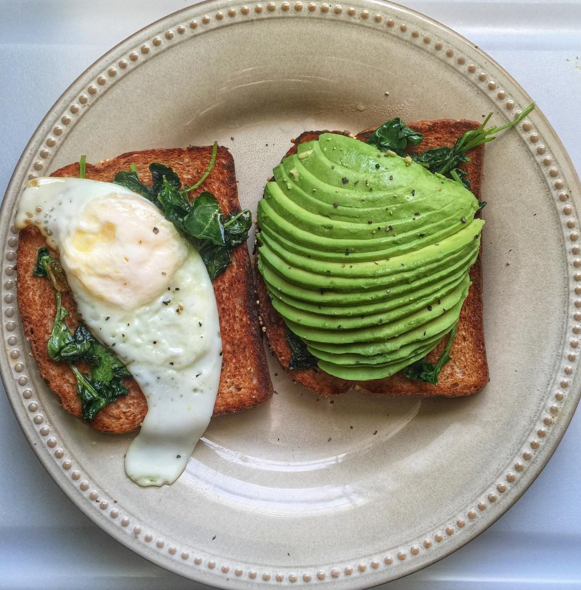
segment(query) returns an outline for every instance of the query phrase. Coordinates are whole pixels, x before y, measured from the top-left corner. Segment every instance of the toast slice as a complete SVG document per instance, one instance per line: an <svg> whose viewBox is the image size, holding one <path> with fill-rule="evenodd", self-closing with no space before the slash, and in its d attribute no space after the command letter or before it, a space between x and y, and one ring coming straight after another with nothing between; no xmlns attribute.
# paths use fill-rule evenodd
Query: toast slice
<svg viewBox="0 0 581 590"><path fill-rule="evenodd" d="M450 353L452 358L441 370L438 385L408 379L401 372L387 378L377 380L353 382L334 377L317 368L290 372L294 380L321 395L330 395L344 393L353 388L372 395L399 396L403 395L440 396L452 397L472 394L481 390L489 382L489 375L484 342L481 253L470 271L472 283L460 315L456 337ZM287 372L292 354L286 338L288 329L281 317L271 304L263 279L257 271L257 289L259 300L260 317L270 348ZM408 126L424 134L424 140L414 151L421 152L435 147L452 146L458 137L467 131L478 127L480 123L464 120L438 120L434 121L421 121ZM481 145L469 153L471 161L465 165L472 191L479 200L482 180L484 149ZM296 152L296 145L316 139L323 131L304 133L297 138L285 157ZM428 356L428 360L435 362L439 359L449 338L445 337ZM364 130L355 137L365 142L376 128Z"/></svg>
<svg viewBox="0 0 581 590"><path fill-rule="evenodd" d="M223 348L223 362L218 394L213 415L236 413L257 406L270 398L273 392L259 326L250 258L246 244L240 244L231 255L231 264L213 283L218 308ZM76 379L67 364L52 361L47 354L47 344L56 310L54 291L48 280L32 276L38 249L46 245L46 241L35 227L29 227L20 232L18 251L18 302L25 332L43 378L60 399L63 408L81 419L81 404L76 391ZM86 164L86 178L111 182L118 171L127 170L134 163L142 182L150 183L149 163L157 162L170 166L178 173L183 182L192 185L199 179L207 167L211 156L212 147L192 147L181 149L159 149L127 153L95 165ZM101 410L90 424L98 431L113 433L126 433L138 428L147 413L147 403L144 395L134 379L126 379L129 394L118 399ZM233 158L226 148L220 147L211 173L195 193L210 191L217 198L224 214L240 211ZM80 319L71 293L63 293L63 303L70 313L67 324L74 330ZM79 177L79 165L75 163L55 171L51 176L64 177Z"/></svg>

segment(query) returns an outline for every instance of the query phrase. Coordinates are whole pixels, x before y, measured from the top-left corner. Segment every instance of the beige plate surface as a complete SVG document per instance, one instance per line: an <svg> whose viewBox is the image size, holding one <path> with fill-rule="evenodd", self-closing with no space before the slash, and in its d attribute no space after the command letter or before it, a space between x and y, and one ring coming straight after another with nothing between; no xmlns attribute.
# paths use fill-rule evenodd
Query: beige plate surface
<svg viewBox="0 0 581 590"><path fill-rule="evenodd" d="M387 3L358 0L344 6L301 2L240 3L236 1L199 4L152 24L106 54L64 93L34 134L16 170L2 207L2 375L16 415L43 464L70 498L105 531L141 555L173 571L211 585L234 588L306 584L337 588L362 588L398 578L449 554L489 526L523 493L547 462L567 427L579 398L578 338L581 308L581 277L578 241L579 181L558 138L540 112L487 148L484 190L486 227L484 236L485 318L491 381L483 393L463 400L373 399L354 394L329 402L293 385L274 362L271 368L278 393L270 403L244 414L214 420L180 480L173 487L140 489L124 476L123 455L131 438L100 435L66 414L41 381L22 332L15 303L15 234L10 228L15 204L27 179L43 175L86 154L92 163L130 150L222 142L235 156L242 205L254 208L270 171L287 149L290 139L306 129L361 129L397 115L405 119L478 118L492 110L498 125L510 119L531 100L493 60L451 31L416 13Z"/></svg>

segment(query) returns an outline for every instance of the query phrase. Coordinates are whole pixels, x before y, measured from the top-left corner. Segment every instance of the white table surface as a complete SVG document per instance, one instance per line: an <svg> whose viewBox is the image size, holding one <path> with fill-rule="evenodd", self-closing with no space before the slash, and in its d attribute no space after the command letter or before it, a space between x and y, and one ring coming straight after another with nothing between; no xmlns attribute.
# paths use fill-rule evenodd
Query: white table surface
<svg viewBox="0 0 581 590"><path fill-rule="evenodd" d="M108 537L73 505L43 469L20 430L5 396L0 395L0 590L40 589L47 590L197 589L203 587L151 564ZM4 192L15 164L38 123L66 87L106 50L133 32L168 13L192 4L186 0L0 0L0 196ZM420 589L509 589L581 588L581 413L579 411L550 463L517 505L480 537L445 560L389 586L389 590ZM569 0L439 0L401 1L406 5L435 18L471 39L505 67L533 97L556 129L579 171L581 166L581 1Z"/></svg>

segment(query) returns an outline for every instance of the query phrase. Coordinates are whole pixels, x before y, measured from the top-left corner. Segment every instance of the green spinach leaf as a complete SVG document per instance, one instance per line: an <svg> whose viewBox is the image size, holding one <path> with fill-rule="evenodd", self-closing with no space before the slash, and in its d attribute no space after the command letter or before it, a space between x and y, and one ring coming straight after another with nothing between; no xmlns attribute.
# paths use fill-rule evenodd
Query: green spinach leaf
<svg viewBox="0 0 581 590"><path fill-rule="evenodd" d="M215 196L207 192L202 192L194 201L184 223L184 227L187 233L199 240L217 246L225 247L224 230L222 223L222 215L220 206Z"/></svg>
<svg viewBox="0 0 581 590"><path fill-rule="evenodd" d="M92 378L100 382L108 383L113 380L120 377L129 377L130 373L125 366L112 351L101 344L88 333L92 339L88 357L92 370Z"/></svg>
<svg viewBox="0 0 581 590"><path fill-rule="evenodd" d="M128 393L128 389L124 385L121 377L115 377L108 384L89 377L81 372L77 367L71 364L71 369L75 375L77 382L77 393L81 400L82 411L84 420L92 420L105 406Z"/></svg>
<svg viewBox="0 0 581 590"><path fill-rule="evenodd" d="M77 327L77 328L69 341L62 346L55 355L56 358L50 357L54 360L65 360L70 362L81 359L87 359L90 350L94 339L85 327L81 325Z"/></svg>
<svg viewBox="0 0 581 590"><path fill-rule="evenodd" d="M71 339L58 352L58 357L52 360L64 360L71 362L79 360L83 360L91 365L91 377L95 380L106 384L118 377L127 377L131 375L123 364L112 351L96 340L83 324L77 327Z"/></svg>
<svg viewBox="0 0 581 590"><path fill-rule="evenodd" d="M478 146L494 140L499 132L514 127L536 108L534 103L525 108L523 112L504 126L485 128L493 113L489 114L478 128L467 132L460 136L452 148L445 147L435 148L413 157L414 161L424 166L431 172L450 176L470 190L470 184L463 169L459 168L460 164L471 161L465 154Z"/></svg>
<svg viewBox="0 0 581 590"><path fill-rule="evenodd" d="M157 193L157 200L166 218L173 223L180 232L185 233L184 222L191 208L189 201L186 194L178 189L171 182L164 178L162 182L161 190Z"/></svg>
<svg viewBox="0 0 581 590"><path fill-rule="evenodd" d="M390 150L401 156L405 154L409 142L416 147L424 138L422 134L414 131L410 128L398 117L388 121L375 130L375 131L367 141L368 144L375 146L379 149L385 151Z"/></svg>
<svg viewBox="0 0 581 590"><path fill-rule="evenodd" d="M43 277L48 278L48 272L47 270L48 264L54 260L50 255L49 251L47 247L43 247L38 249L37 256L37 261L35 266L33 270L33 276L39 277Z"/></svg>
<svg viewBox="0 0 581 590"><path fill-rule="evenodd" d="M151 163L149 168L152 178L152 190L155 195L159 194L163 186L163 182L164 178L170 185L179 191L182 187L182 183L178 175L171 167L158 163Z"/></svg>
<svg viewBox="0 0 581 590"><path fill-rule="evenodd" d="M68 291L68 285L66 276L62 267L59 262L50 255L48 248L44 247L38 249L36 265L33 270L33 276L48 278L55 290L60 291Z"/></svg>
<svg viewBox="0 0 581 590"><path fill-rule="evenodd" d="M157 205L156 195L151 187L141 182L138 177L137 172L133 171L119 171L116 175L113 181L114 185L115 183L141 195Z"/></svg>
<svg viewBox="0 0 581 590"><path fill-rule="evenodd" d="M215 201L209 208L213 213L212 222L215 226L200 224L197 228L192 227L186 228L190 235L203 236L198 242L200 254L207 268L209 275L212 280L225 271L230 262L230 255L235 248L246 241L252 224L252 217L250 211L246 210L236 214L230 214L224 217L216 212L220 210L217 200L208 193L204 193L194 201L194 208L198 199L207 194ZM215 221L217 218L219 222L220 234L218 232L218 225ZM204 199L204 203L209 203L209 200ZM216 244L219 240L221 236L221 242ZM209 239L212 234L214 239ZM206 217L209 212L205 212Z"/></svg>
<svg viewBox="0 0 581 590"><path fill-rule="evenodd" d="M286 339L291 351L291 359L289 365L289 370L306 370L317 366L318 359L309 352L306 345L301 338L296 335L289 329L287 329Z"/></svg>
<svg viewBox="0 0 581 590"><path fill-rule="evenodd" d="M223 272L224 272L230 263L230 251L225 247L208 243L199 250L201 257L206 267L211 280L213 280Z"/></svg>
<svg viewBox="0 0 581 590"><path fill-rule="evenodd" d="M113 352L96 340L84 325L79 325L72 335L64 320L69 316L69 312L62 304L62 292L56 289L55 294L57 309L47 346L49 357L55 361L65 361L69 363L77 380L77 392L81 400L84 420L92 420L102 408L119 397L128 393L128 388L123 384L123 379L130 376L129 371ZM73 363L77 361L83 361L89 364L91 368L91 376L83 375Z"/></svg>
<svg viewBox="0 0 581 590"><path fill-rule="evenodd" d="M424 166L434 173L446 174L452 170L457 168L460 163L471 161L462 153L455 154L454 148L446 147L440 147L425 151L421 154L413 156L414 161Z"/></svg>
<svg viewBox="0 0 581 590"><path fill-rule="evenodd" d="M224 236L225 243L230 252L237 246L247 240L249 231L252 225L252 216L250 210L244 210L236 214L232 213L223 218Z"/></svg>
<svg viewBox="0 0 581 590"><path fill-rule="evenodd" d="M449 335L449 340L441 357L436 365L423 359L415 362L403 369L403 374L410 379L418 380L430 383L434 385L438 385L438 377L440 372L443 367L451 358L450 353L457 331L457 324L455 324Z"/></svg>
<svg viewBox="0 0 581 590"><path fill-rule="evenodd" d="M60 291L55 292L57 308L50 336L47 345L49 357L53 360L58 361L63 360L60 353L64 347L73 342L73 337L65 322L65 318L69 316L69 312L62 304L62 295Z"/></svg>

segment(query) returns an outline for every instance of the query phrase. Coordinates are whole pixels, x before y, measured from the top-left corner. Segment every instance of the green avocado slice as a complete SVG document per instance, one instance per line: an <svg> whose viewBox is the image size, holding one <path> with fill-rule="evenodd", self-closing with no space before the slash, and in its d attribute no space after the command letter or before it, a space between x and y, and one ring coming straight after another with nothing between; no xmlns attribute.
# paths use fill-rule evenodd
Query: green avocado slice
<svg viewBox="0 0 581 590"><path fill-rule="evenodd" d="M377 148L353 138L331 133L323 133L316 141L298 145L298 156L303 164L309 166L312 161L312 157L307 157L301 152L311 150L310 143L316 143L322 152L313 152L313 156L322 153L331 165L335 164L350 170L355 174L362 174L369 182L369 186L373 191L390 190L394 187L399 190L406 188L422 188L412 186L424 183L429 186L436 182L440 183L450 200L474 199L474 195L462 185L449 178L429 172L426 168L408 159L392 154L384 153L380 154ZM343 184L343 180L340 174L333 175L334 170L324 165L321 170L317 170L317 177L320 173L322 179Z"/></svg>
<svg viewBox="0 0 581 590"><path fill-rule="evenodd" d="M274 229L272 223L268 222L260 226L260 233L264 232L269 238L290 252L293 252L307 258L314 258L324 261L337 262L341 264L348 262L366 262L373 261L389 257L401 256L417 249L414 243L398 246L386 251L385 249L379 251L361 252L354 252L353 249L346 249L333 252L318 249L315 256L313 249L299 244L288 239ZM422 246L425 247L442 240L452 234L447 230L436 235L422 238ZM342 247L339 241L337 248Z"/></svg>
<svg viewBox="0 0 581 590"><path fill-rule="evenodd" d="M302 210L294 205L293 211L277 211L277 206L274 199L264 198L259 203L257 215L260 227L268 225L274 231L292 241L317 251L322 250L338 253L344 253L347 249L351 252L364 252L385 251L385 256L395 256L414 249L423 230L417 229L406 233L394 235L385 222L380 225L383 229L379 231L341 222L351 227L352 231L342 238L332 237L337 234L337 222L328 223L324 222L318 232L325 231L330 235L323 235L313 233L314 225L305 222L303 230L301 220ZM434 242L453 234L470 225L473 220L472 213L462 217L456 217L434 228L429 228L430 232L435 229L440 231L431 235L429 241ZM267 189L265 195L271 194Z"/></svg>
<svg viewBox="0 0 581 590"><path fill-rule="evenodd" d="M285 318L285 323L296 335L305 340L307 344L317 342L323 343L344 344L384 341L407 332L425 324L437 318L456 306L459 302L463 302L467 295L470 282L468 277L466 286L460 290L455 290L442 297L439 304L433 305L428 308L417 311L407 316L379 326L358 329L346 330L341 329L329 330L308 327L292 321Z"/></svg>
<svg viewBox="0 0 581 590"><path fill-rule="evenodd" d="M378 342L364 342L348 344L340 343L322 343L306 341L307 346L313 350L313 354L318 350L336 355L353 354L365 357L373 357L378 355L389 354L399 350L402 346L431 339L439 335L447 333L458 321L458 316L464 301L463 299L454 306L441 315L423 325L395 337Z"/></svg>
<svg viewBox="0 0 581 590"><path fill-rule="evenodd" d="M378 226L383 230L382 218L388 219L401 234L415 229L419 232L424 230L426 226L447 220L454 220L459 224L461 217L472 218L477 209L472 195L468 193L469 198L462 197L452 201L444 197L437 178L427 190L411 189L407 192L391 193L378 206L353 209L352 203L357 201L357 192L353 191L349 205L320 202L319 208L313 205L313 199L306 196L301 184L300 172L293 168L294 178L287 176L284 169L275 170L275 181L268 183L265 188L264 198L268 200L275 211L298 218L304 227L324 237L357 237L361 239L374 239L373 230ZM335 208L344 212L350 209L357 213L346 221L332 214ZM333 199L333 189L327 185L320 183L320 196L330 193ZM437 221L433 222L434 217L438 217Z"/></svg>
<svg viewBox="0 0 581 590"><path fill-rule="evenodd" d="M350 366L371 365L378 365L396 362L420 352L423 352L423 356L433 349L450 330L447 330L427 339L410 343L402 346L395 351L371 356L367 356L359 354L336 354L326 352L311 346L307 347L310 353L317 357L320 361L326 361L338 365Z"/></svg>
<svg viewBox="0 0 581 590"><path fill-rule="evenodd" d="M443 292L440 296L434 295L412 303L392 310L388 313L381 313L365 316L345 318L330 318L329 316L319 315L311 312L298 310L273 297L271 299L273 306L286 321L291 321L306 327L324 330L353 330L363 328L370 328L384 325L390 322L409 315L422 309L434 308L443 298L455 292L459 296L470 283L470 280L466 274L457 284Z"/></svg>
<svg viewBox="0 0 581 590"><path fill-rule="evenodd" d="M331 163L316 145L311 152L290 156L274 169L280 174L284 171L286 175L302 186L306 193L315 195L328 205L337 202L342 206L357 209L397 205L403 201L394 201L393 195L410 196L420 172L417 168L412 169L416 174L399 175L404 182L395 182L393 178L400 163L394 161L392 169L362 173ZM442 182L435 176L427 184L423 191L416 190L417 199L427 196L440 188ZM306 153L310 153L308 159L302 158ZM421 187L421 181L416 184Z"/></svg>
<svg viewBox="0 0 581 590"><path fill-rule="evenodd" d="M387 270L381 275L378 271L365 277L348 276L343 272L334 277L332 270L320 274L293 267L291 262L287 262L277 255L267 244L263 243L260 249L261 260L288 282L310 289L321 289L348 293L378 289L383 287L387 289L404 282L411 283L428 276L446 266L454 263L478 249L479 241L475 240L449 256L441 256L424 265L410 265L410 269L403 265L398 269L394 267L388 267L389 261L385 263L385 268L390 268L391 272Z"/></svg>
<svg viewBox="0 0 581 590"><path fill-rule="evenodd" d="M346 366L340 365L326 361L320 361L318 365L320 369L333 376L347 380L367 381L385 378L391 376L413 363L427 355L437 344L437 343L405 359L389 363L377 365L366 365Z"/></svg>
<svg viewBox="0 0 581 590"><path fill-rule="evenodd" d="M373 312L366 313L366 307L331 307L325 306L325 313L306 309L300 302L293 300L297 305L290 305L273 291L269 291L273 306L284 318L307 326L324 329L350 329L368 326L379 325L406 315L435 303L454 289L461 288L467 279L466 273L462 270L453 281L445 281L441 287L430 286L431 288L420 291L420 297L417 292L413 292L403 297L386 301L381 307ZM348 310L348 316L341 315L341 312Z"/></svg>
<svg viewBox="0 0 581 590"><path fill-rule="evenodd" d="M385 202L367 206L366 200L352 196L346 203L340 204L329 196L329 202L320 197L319 193L327 193L330 187L321 183L318 189L310 188L310 193L306 191L304 186L289 176L283 166L279 165L274 170L274 178L276 183L286 196L311 213L346 222L357 222L361 219L366 220L388 216L393 216L394 212L399 205L392 193L385 197ZM364 206L355 207L354 204L360 204L365 202Z"/></svg>
<svg viewBox="0 0 581 590"><path fill-rule="evenodd" d="M296 155L287 163L296 165L298 160L303 167L322 182L333 187L352 189L356 186L357 190L368 195L375 199L374 193L386 193L394 190L411 189L415 183L421 183L424 178L430 185L438 178L428 172L429 177L423 175L427 171L418 164L407 165L405 160L400 157L379 156L378 150L367 145L371 150L363 149L368 155L361 158L361 151L356 139L346 138L347 146L343 148L336 143L339 136L332 134L324 134L313 145L301 144ZM343 178L347 178L348 182L344 183ZM322 139L327 137L330 141ZM357 162L362 162L360 167Z"/></svg>
<svg viewBox="0 0 581 590"><path fill-rule="evenodd" d="M385 236L395 243L406 243L421 236L427 244L436 241L443 231L447 235L454 232L463 223L468 223L473 219L476 209L471 202L466 201L462 207L455 201L442 202L437 193L423 199L419 198L414 190L395 201L396 195L390 195L389 206L360 209L332 204L326 204L306 194L298 183L286 175L285 171L275 169L276 182L269 182L265 189L264 197L275 212L291 221L301 220L302 229L318 236L329 237L337 236L373 240ZM389 219L387 223L374 221ZM350 228L348 237L345 229Z"/></svg>
<svg viewBox="0 0 581 590"><path fill-rule="evenodd" d="M286 182L290 177L306 194L314 196L325 205L338 205L338 209L347 209L360 210L383 207L396 209L406 205L409 200L419 205L431 197L440 205L452 203L474 205L474 197L465 187L449 185L450 180L442 176L429 173L422 167L414 163L410 168L417 174L411 175L407 172L399 178L405 177L405 182L399 183L391 180L396 172L389 170L380 173L376 170L372 173L359 176L354 172L337 166L332 168L333 164L323 165L316 159L306 160L295 154L286 158L274 170L275 179L284 177ZM409 170L401 158L389 161L404 169ZM447 199L450 190L454 193L454 199ZM344 174L350 174L352 178L347 178Z"/></svg>
<svg viewBox="0 0 581 590"><path fill-rule="evenodd" d="M474 262L478 255L478 248L455 261L449 260L449 265L439 269L431 267L426 270L427 275L415 281L410 281L397 285L361 291L347 292L334 291L329 289L311 289L307 287L302 287L289 282L283 277L270 268L263 257L258 258L258 267L269 289L278 293L282 293L298 300L325 306L343 306L362 305L370 303L379 303L407 295L424 287L431 286L448 277L455 276L458 271L465 272Z"/></svg>
<svg viewBox="0 0 581 590"><path fill-rule="evenodd" d="M366 278L373 277L377 278L391 276L421 268L427 265L446 261L458 254L477 247L477 243L474 239L474 229L467 225L465 229L439 242L397 257L387 257L383 256L373 261L357 262L343 259L342 263L316 260L317 253L313 253L312 257L306 257L290 252L270 238L268 233L258 236L262 246L267 248L261 252L272 252L285 263L309 273L331 277ZM475 222L476 227L482 224Z"/></svg>

